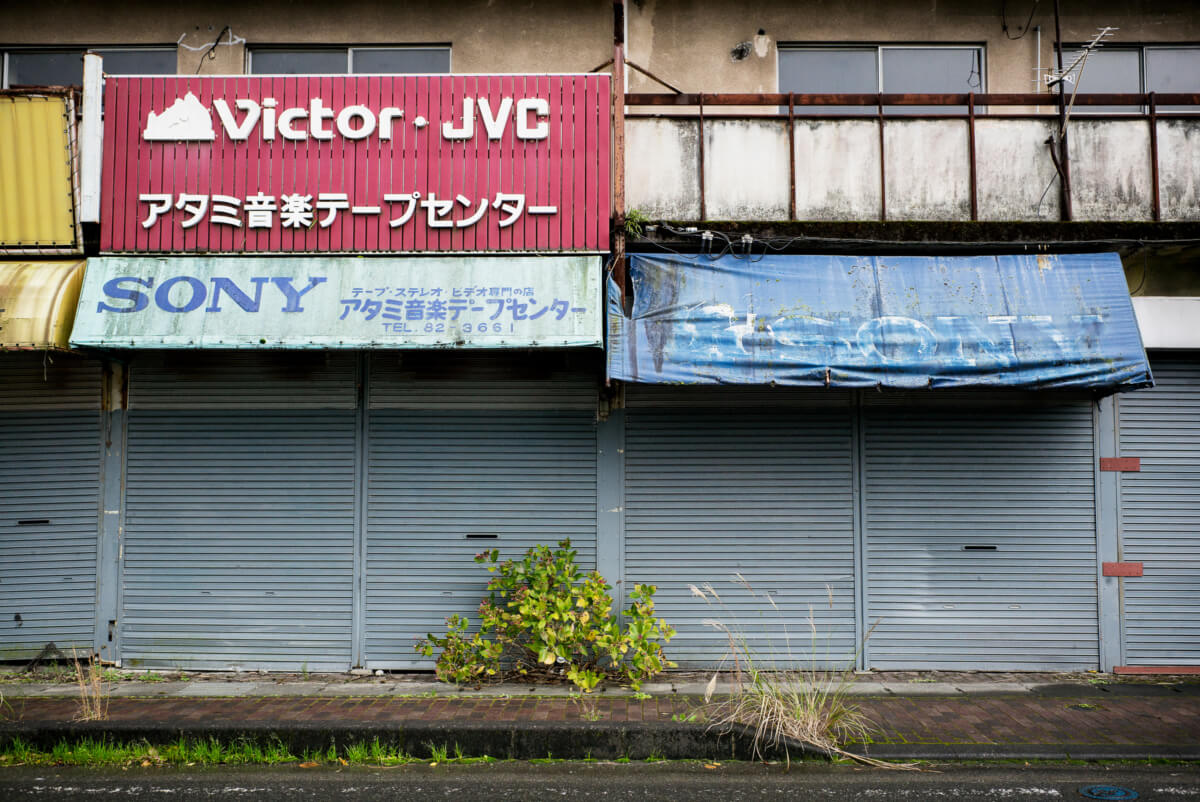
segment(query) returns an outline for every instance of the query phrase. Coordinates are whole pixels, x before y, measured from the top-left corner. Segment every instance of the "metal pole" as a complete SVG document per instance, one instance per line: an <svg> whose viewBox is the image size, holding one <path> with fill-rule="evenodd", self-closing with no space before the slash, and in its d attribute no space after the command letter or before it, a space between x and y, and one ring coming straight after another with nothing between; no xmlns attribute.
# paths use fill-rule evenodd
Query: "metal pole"
<svg viewBox="0 0 1200 802"><path fill-rule="evenodd" d="M1057 142L1058 162L1062 200L1061 217L1068 222L1073 219L1067 126L1065 84L1063 73L1063 61L1060 10L1060 0L1055 0L1055 43L1059 80L1058 84L1059 108L1059 134Z"/></svg>
<svg viewBox="0 0 1200 802"><path fill-rule="evenodd" d="M625 0L613 0L614 26L613 74L612 87L613 111L613 215L614 219L612 276L619 289L623 309L625 306L626 279L625 258L625 133L624 129L625 111Z"/></svg>

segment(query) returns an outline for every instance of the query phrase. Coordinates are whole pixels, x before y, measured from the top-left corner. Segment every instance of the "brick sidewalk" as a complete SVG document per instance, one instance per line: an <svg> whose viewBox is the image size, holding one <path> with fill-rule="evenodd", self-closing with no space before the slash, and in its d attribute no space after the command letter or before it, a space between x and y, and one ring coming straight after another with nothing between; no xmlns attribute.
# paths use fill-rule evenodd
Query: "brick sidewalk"
<svg viewBox="0 0 1200 802"><path fill-rule="evenodd" d="M859 697L852 700L878 725L877 744L1183 746L1200 746L1200 695L1097 696L1006 695L877 697ZM109 722L164 725L186 729L189 724L257 724L340 723L407 724L447 722L597 722L615 724L626 722L671 722L684 720L700 701L694 697L664 695L641 700L626 696L597 696L591 709L569 698L497 697L445 698L380 697L136 698L113 698L108 706ZM59 726L70 722L77 712L74 698L12 698L3 718L23 726Z"/></svg>

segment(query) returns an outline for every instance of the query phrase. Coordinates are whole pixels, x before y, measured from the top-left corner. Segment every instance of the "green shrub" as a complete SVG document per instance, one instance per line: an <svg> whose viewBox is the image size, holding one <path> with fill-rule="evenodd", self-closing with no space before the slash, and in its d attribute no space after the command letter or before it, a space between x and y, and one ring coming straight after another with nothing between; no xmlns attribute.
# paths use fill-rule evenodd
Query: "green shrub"
<svg viewBox="0 0 1200 802"><path fill-rule="evenodd" d="M568 679L582 691L591 692L605 679L616 679L638 689L642 681L676 665L665 658L662 645L674 635L673 629L654 617L654 585L635 585L623 628L612 612L611 586L595 571L582 576L569 540L563 540L553 550L543 544L529 549L522 559L501 561L495 549L476 555L475 560L493 574L487 586L488 596L479 604L480 631L468 634L469 620L457 615L448 618L446 635L440 637L430 634L415 645L416 651L429 658L440 649L435 669L440 680L457 684L480 684L514 677Z"/></svg>

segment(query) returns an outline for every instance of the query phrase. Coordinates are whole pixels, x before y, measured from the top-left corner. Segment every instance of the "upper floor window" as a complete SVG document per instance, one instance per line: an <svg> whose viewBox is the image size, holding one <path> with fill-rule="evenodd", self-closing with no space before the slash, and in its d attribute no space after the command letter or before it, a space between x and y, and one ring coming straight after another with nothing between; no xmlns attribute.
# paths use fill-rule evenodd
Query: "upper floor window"
<svg viewBox="0 0 1200 802"><path fill-rule="evenodd" d="M82 86L83 56L85 49L97 53L104 58L103 70L109 74L148 75L169 75L177 73L177 51L175 47L131 47L127 48L109 47L77 47L73 48L29 48L3 50L3 88L26 86Z"/></svg>
<svg viewBox="0 0 1200 802"><path fill-rule="evenodd" d="M953 93L984 92L983 48L978 46L892 45L781 45L779 49L779 91L786 93ZM960 107L934 106L887 107L890 113L945 113L966 111ZM875 112L875 107L820 107L820 114L858 114Z"/></svg>
<svg viewBox="0 0 1200 802"><path fill-rule="evenodd" d="M443 74L450 72L450 47L414 47L278 48L253 48L248 54L248 71L253 74Z"/></svg>
<svg viewBox="0 0 1200 802"><path fill-rule="evenodd" d="M1106 45L1090 53L1081 71L1077 71L1075 85L1066 90L1084 93L1187 93L1200 91L1200 46L1128 46ZM1076 106L1076 112L1138 112L1138 107L1122 106ZM1068 51L1063 54L1065 68L1077 59L1078 51ZM1194 111L1195 107L1181 107L1159 106L1161 111L1179 110Z"/></svg>

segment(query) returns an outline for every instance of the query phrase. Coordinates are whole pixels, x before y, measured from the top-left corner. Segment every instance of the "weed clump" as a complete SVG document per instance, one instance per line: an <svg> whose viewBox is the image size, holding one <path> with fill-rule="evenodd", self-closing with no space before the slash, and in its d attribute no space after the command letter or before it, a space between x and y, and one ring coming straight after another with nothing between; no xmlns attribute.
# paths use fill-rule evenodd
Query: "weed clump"
<svg viewBox="0 0 1200 802"><path fill-rule="evenodd" d="M100 661L92 657L88 658L86 664L81 664L78 656L73 653L75 678L79 693L76 721L106 720L108 713L108 694L104 684L106 678L104 669Z"/></svg>
<svg viewBox="0 0 1200 802"><path fill-rule="evenodd" d="M437 650L436 673L440 680L457 684L481 684L510 678L568 680L584 693L592 692L605 678L622 681L639 691L642 681L676 665L664 656L663 646L675 631L654 614L655 585L635 585L623 627L614 614L610 585L595 571L582 575L569 540L563 540L553 550L543 544L529 549L522 559L500 561L498 549L482 552L474 558L494 575L487 585L488 596L479 604L480 630L468 635L469 620L457 615L449 617L445 636L429 635L414 645L417 652L431 658Z"/></svg>
<svg viewBox="0 0 1200 802"><path fill-rule="evenodd" d="M842 757L879 767L916 770L916 765L893 763L846 751L847 743L868 743L875 724L849 699L857 655L841 670L823 670L817 667L818 630L811 604L808 619L810 647L808 667L793 668L800 663L792 652L791 639L781 615L779 621L786 649L785 665L779 666L774 657L757 655L742 627L733 620L710 619L703 622L723 634L727 641L727 654L706 687L703 713L711 728L727 734L740 725L751 728L755 758L762 759L764 750L782 748L790 766L789 742L802 743L832 757ZM690 585L691 594L704 600L707 605L727 611L723 599L709 583L701 587ZM778 616L780 611L771 594L759 594L739 572L732 580L756 598L763 597ZM724 668L730 669L732 680L729 696L714 699L718 678Z"/></svg>

